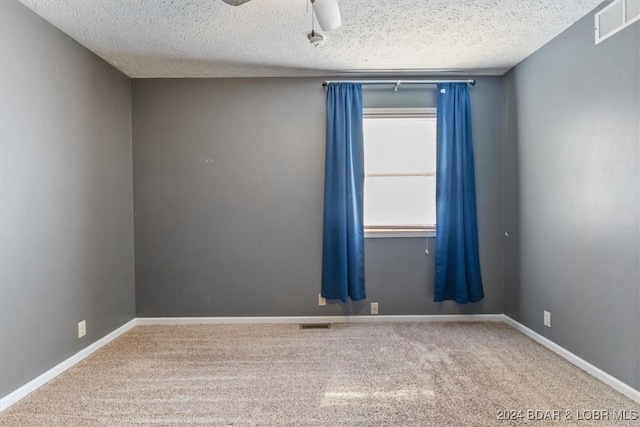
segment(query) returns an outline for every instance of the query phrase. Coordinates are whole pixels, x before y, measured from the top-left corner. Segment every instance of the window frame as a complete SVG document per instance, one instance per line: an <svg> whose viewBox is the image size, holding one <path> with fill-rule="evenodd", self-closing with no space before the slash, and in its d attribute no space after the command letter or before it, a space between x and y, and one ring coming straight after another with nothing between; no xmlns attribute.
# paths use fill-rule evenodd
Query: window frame
<svg viewBox="0 0 640 427"><path fill-rule="evenodd" d="M435 237L436 231L435 226L389 226L365 226L364 233L366 238L392 238ZM437 120L437 108L363 108L363 121L369 118L433 118ZM365 170L365 178L369 176L377 176L381 174L367 174ZM393 174L393 176L402 176L405 174ZM425 176L425 174L415 174L415 176ZM430 172L427 176L433 176ZM414 176L414 174L406 175L407 176Z"/></svg>

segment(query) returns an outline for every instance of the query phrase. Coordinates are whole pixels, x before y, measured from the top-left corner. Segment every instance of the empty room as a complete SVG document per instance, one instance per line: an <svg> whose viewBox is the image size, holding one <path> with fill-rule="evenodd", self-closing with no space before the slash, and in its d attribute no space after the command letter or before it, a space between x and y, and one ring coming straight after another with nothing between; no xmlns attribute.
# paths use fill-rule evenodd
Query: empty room
<svg viewBox="0 0 640 427"><path fill-rule="evenodd" d="M521 425L640 426L640 0L13 0L0 0L0 426L494 426Z"/></svg>

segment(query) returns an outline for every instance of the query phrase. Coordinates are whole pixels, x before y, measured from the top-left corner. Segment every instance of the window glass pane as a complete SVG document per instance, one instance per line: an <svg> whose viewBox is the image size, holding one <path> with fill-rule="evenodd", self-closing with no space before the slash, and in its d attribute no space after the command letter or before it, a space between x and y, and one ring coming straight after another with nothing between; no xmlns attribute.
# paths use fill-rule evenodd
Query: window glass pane
<svg viewBox="0 0 640 427"><path fill-rule="evenodd" d="M436 220L435 205L435 177L373 177L365 179L364 210L364 220L365 226L378 226L435 225Z"/></svg>
<svg viewBox="0 0 640 427"><path fill-rule="evenodd" d="M436 164L436 146L435 142L436 132L436 118L364 118L364 127L365 170L367 174L391 173L414 173L435 172Z"/></svg>

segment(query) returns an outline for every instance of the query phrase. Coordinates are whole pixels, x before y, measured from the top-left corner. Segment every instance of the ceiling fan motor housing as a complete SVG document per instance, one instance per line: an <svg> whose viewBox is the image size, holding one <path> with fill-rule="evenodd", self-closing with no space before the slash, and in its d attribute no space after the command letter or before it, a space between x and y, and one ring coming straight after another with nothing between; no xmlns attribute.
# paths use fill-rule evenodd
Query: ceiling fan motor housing
<svg viewBox="0 0 640 427"><path fill-rule="evenodd" d="M309 40L314 47L318 47L323 46L326 40L326 36L322 34L312 31L308 36Z"/></svg>

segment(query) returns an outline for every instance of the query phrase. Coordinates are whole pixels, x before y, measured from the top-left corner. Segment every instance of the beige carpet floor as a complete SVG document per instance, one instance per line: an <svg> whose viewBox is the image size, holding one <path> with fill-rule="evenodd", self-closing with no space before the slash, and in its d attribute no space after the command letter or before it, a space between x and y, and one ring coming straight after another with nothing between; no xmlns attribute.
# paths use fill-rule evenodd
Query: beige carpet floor
<svg viewBox="0 0 640 427"><path fill-rule="evenodd" d="M640 426L640 421L614 421L614 411L626 410L628 418L640 413L640 406L506 325L497 323L398 323L333 325L330 330L302 330L296 325L235 325L141 326L135 328L0 414L0 426L182 425L259 426L459 426L557 425ZM529 420L527 411L561 411L556 420L538 421ZM599 410L610 411L608 419L601 421L577 421ZM516 419L500 420L500 410L523 411L506 414Z"/></svg>

